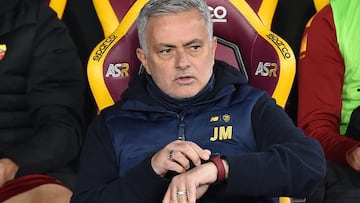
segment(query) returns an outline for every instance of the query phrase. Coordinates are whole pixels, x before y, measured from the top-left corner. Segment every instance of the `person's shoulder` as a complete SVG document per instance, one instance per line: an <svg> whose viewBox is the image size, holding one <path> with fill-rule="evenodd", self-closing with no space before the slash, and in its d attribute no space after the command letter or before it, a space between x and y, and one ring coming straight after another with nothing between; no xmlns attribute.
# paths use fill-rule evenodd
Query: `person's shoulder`
<svg viewBox="0 0 360 203"><path fill-rule="evenodd" d="M49 16L49 14L52 18L60 21L60 19L58 19L56 12L52 9L46 1L42 0L20 0L18 5L18 9L23 12L25 13L25 12L29 14L29 15L33 15L35 13L37 18L44 18L44 16Z"/></svg>
<svg viewBox="0 0 360 203"><path fill-rule="evenodd" d="M269 97L268 93L265 91L261 89L255 87L246 83L247 84L241 84L236 86L236 89L233 95L233 102L236 103L240 102L241 103L245 101L247 102L256 103L264 97Z"/></svg>
<svg viewBox="0 0 360 203"><path fill-rule="evenodd" d="M109 120L117 116L117 114L121 111L122 101L117 101L119 102L116 102L112 105L106 107L100 111L99 112L98 116L104 119L105 120Z"/></svg>
<svg viewBox="0 0 360 203"><path fill-rule="evenodd" d="M312 26L319 26L319 24L328 24L329 21L333 21L333 14L332 9L330 5L331 4L329 4L325 6L320 10L310 19L309 24L310 28Z"/></svg>
<svg viewBox="0 0 360 203"><path fill-rule="evenodd" d="M45 1L37 0L19 0L18 5L18 9L20 9L28 12L31 11L38 11L42 6L46 6L46 5Z"/></svg>
<svg viewBox="0 0 360 203"><path fill-rule="evenodd" d="M18 0L16 4L12 10L17 15L13 18L19 23L21 23L21 22L26 24L31 23L36 23L41 19L46 19L45 15L46 16L53 15L54 20L56 18L57 20L56 14L44 0Z"/></svg>

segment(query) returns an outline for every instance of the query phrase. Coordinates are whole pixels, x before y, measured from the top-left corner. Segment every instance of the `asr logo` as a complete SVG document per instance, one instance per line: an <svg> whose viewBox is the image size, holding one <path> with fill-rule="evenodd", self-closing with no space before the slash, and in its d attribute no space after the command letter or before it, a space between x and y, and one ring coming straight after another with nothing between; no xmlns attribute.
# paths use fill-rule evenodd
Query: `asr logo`
<svg viewBox="0 0 360 203"><path fill-rule="evenodd" d="M259 75L267 77L277 77L277 73L278 65L275 63L265 62L259 62L257 69L255 73L255 75Z"/></svg>
<svg viewBox="0 0 360 203"><path fill-rule="evenodd" d="M121 77L127 77L129 74L129 64L127 63L120 63L116 64L109 64L109 66L106 73L105 77L112 77L116 78Z"/></svg>
<svg viewBox="0 0 360 203"><path fill-rule="evenodd" d="M214 136L210 137L210 141L225 140L231 140L232 138L233 126L229 125L225 126L226 125L222 125L218 126L215 126L213 129L213 135ZM214 123L221 122L227 123L230 122L231 118L232 117L228 114L223 114L225 115L219 116L218 115L210 117L210 123Z"/></svg>

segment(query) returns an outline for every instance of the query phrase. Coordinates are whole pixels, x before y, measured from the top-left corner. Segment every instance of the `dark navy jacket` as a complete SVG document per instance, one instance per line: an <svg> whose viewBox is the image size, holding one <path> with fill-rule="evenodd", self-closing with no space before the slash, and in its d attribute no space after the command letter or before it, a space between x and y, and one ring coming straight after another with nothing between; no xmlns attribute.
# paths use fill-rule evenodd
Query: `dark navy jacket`
<svg viewBox="0 0 360 203"><path fill-rule="evenodd" d="M184 134L187 141L192 141L204 148L220 153L226 157L230 169L227 181L221 184L211 186L206 194L197 202L234 202L239 203L272 202L271 197L286 196L303 196L309 194L319 181L323 178L325 171L324 155L318 142L305 136L302 131L295 127L284 111L264 92L247 85L243 76L235 69L222 62L217 61L214 69L216 82L213 90L207 98L178 113L165 108L156 101L146 90L146 79L142 76L133 82L120 101L113 106L104 110L91 126L82 153L79 183L71 202L126 202L130 203L151 202L161 202L170 180L156 175L151 168L150 161L151 156L166 145Z"/></svg>

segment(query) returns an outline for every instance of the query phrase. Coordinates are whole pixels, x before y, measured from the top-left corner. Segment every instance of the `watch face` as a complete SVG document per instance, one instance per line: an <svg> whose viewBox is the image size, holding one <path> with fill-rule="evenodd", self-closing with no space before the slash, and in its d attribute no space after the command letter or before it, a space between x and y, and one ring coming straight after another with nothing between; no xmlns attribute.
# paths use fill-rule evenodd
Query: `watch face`
<svg viewBox="0 0 360 203"><path fill-rule="evenodd" d="M212 153L210 156L210 158L215 157L220 157L220 153Z"/></svg>

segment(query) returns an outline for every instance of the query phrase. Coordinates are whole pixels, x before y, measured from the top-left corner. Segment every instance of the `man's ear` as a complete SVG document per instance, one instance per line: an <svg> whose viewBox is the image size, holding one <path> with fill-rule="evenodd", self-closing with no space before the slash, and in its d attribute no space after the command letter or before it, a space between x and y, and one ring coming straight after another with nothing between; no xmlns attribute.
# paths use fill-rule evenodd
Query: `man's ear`
<svg viewBox="0 0 360 203"><path fill-rule="evenodd" d="M217 38L214 36L212 39L212 53L215 59L215 54L217 46Z"/></svg>
<svg viewBox="0 0 360 203"><path fill-rule="evenodd" d="M137 57L140 61L142 65L148 74L151 75L150 71L148 67L146 56L144 52L141 48L137 48L136 51Z"/></svg>

